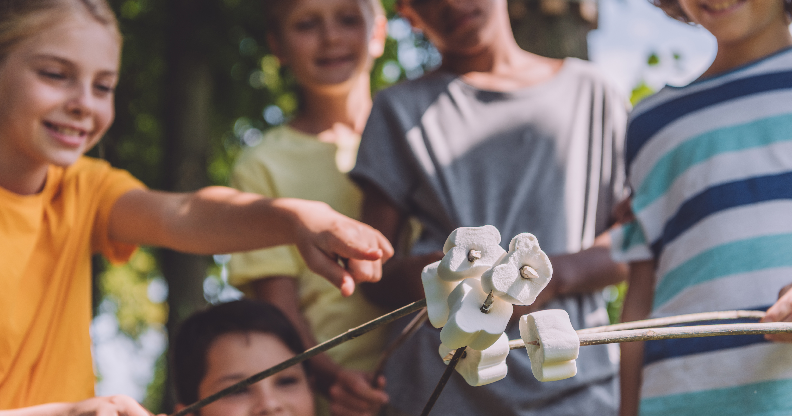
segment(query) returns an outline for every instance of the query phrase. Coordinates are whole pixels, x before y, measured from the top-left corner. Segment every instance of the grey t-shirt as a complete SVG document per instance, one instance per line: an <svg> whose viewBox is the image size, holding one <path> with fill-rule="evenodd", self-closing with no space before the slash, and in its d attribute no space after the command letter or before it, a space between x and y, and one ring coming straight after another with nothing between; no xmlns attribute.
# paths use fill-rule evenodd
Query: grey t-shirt
<svg viewBox="0 0 792 416"><path fill-rule="evenodd" d="M542 84L512 92L481 91L449 73L439 72L386 89L377 95L362 140L356 165L351 174L354 180L375 185L407 215L418 217L424 230L413 248L413 255L440 250L450 231L461 226L495 225L501 232L504 249L514 235L531 231L548 254L574 253L591 245L595 237L609 226L612 205L621 196L623 181L621 155L628 104L588 62L567 58L556 76ZM526 351L513 350L508 359L509 374L505 379L483 387L470 387L459 377L453 377L432 412L437 414L472 415L597 414L615 414L617 401L614 384L617 356L605 346L581 347L577 377L556 382L540 383L533 378ZM392 357L386 371L391 404L407 414L419 414L445 367L438 354L439 330L425 326ZM607 315L599 292L554 299L546 307L567 309L576 328L607 324ZM506 330L510 339L520 338L516 324Z"/></svg>

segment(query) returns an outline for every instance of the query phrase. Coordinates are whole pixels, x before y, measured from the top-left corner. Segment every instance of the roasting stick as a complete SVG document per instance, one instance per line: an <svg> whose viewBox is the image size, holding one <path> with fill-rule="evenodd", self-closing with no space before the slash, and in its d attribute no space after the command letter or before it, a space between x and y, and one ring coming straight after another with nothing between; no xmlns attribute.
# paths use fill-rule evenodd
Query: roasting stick
<svg viewBox="0 0 792 416"><path fill-rule="evenodd" d="M746 319L762 319L765 315L765 311L739 310L733 310L731 311L707 312L681 315L628 322L604 326L582 329L577 331L578 334L615 331L658 327L698 322L723 320Z"/></svg>
<svg viewBox="0 0 792 416"><path fill-rule="evenodd" d="M679 327L648 328L640 329L604 332L579 334L581 346L641 341L689 338L734 335L752 335L765 334L792 333L792 323L786 322L782 323L763 323L706 325ZM521 339L509 341L510 349L524 348L526 343ZM537 346L538 343L531 343Z"/></svg>
<svg viewBox="0 0 792 416"><path fill-rule="evenodd" d="M170 416L184 416L191 413L230 394L240 391L253 384L285 369L298 364L342 343L360 336L378 327L410 314L426 306L426 300L422 299L373 320L339 335L279 364L267 369L198 401Z"/></svg>
<svg viewBox="0 0 792 416"><path fill-rule="evenodd" d="M463 357L466 347L461 347L454 352L447 367L443 373L438 383L423 410L420 416L428 416L434 405L451 376L457 364Z"/></svg>
<svg viewBox="0 0 792 416"><path fill-rule="evenodd" d="M372 380L372 385L377 386L377 381L384 372L384 368L387 361L396 349L399 347L408 339L427 321L428 317L427 309L423 307L402 331L398 338L386 347L379 359Z"/></svg>

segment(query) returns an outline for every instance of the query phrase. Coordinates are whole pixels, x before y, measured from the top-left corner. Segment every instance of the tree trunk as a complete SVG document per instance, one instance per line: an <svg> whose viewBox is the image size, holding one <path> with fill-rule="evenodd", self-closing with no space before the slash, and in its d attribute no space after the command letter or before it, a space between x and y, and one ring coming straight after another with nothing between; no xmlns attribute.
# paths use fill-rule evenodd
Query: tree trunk
<svg viewBox="0 0 792 416"><path fill-rule="evenodd" d="M583 59L588 59L587 36L589 31L596 28L597 18L597 5L595 0L509 0L509 12L513 31L518 44L524 49L530 52L553 58L575 57Z"/></svg>
<svg viewBox="0 0 792 416"><path fill-rule="evenodd" d="M164 186L167 191L182 192L194 191L208 184L207 163L210 146L210 125L212 90L212 71L201 41L206 18L213 15L205 10L211 6L207 0L170 0L168 4L167 64L165 100L165 123ZM192 313L206 304L203 294L203 283L209 261L206 257L185 254L171 250L162 250L161 255L162 272L169 286L168 302L169 306L168 327L168 336L172 340L177 326ZM171 412L174 402L172 386L169 393L165 395L162 411Z"/></svg>

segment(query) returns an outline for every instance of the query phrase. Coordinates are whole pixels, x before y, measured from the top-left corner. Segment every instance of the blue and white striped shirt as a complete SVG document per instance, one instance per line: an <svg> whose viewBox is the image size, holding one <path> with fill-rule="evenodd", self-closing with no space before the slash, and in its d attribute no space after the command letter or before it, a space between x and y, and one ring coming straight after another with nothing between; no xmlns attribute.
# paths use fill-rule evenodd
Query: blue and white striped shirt
<svg viewBox="0 0 792 416"><path fill-rule="evenodd" d="M638 105L629 120L626 144L626 164L633 191L632 209L637 219L612 233L614 258L621 261L656 260L656 281L652 315L656 317L698 312L739 309L765 310L776 301L779 289L792 281L792 49L787 49L741 68L679 88L667 87ZM766 342L762 336L730 336L646 343L641 406L641 415L792 415L792 345Z"/></svg>

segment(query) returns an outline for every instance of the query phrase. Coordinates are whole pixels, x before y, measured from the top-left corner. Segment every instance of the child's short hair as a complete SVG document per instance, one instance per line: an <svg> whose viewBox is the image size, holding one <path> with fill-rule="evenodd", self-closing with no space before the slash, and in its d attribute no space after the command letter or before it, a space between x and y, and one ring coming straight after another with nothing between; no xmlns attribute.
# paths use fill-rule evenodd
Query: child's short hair
<svg viewBox="0 0 792 416"><path fill-rule="evenodd" d="M213 306L194 314L182 323L171 346L171 357L177 401L184 404L190 404L198 401L198 388L206 373L206 356L211 345L217 338L229 333L261 332L277 336L293 353L298 354L305 350L297 332L281 311L271 304L248 299L243 299ZM307 362L302 364L308 373Z"/></svg>
<svg viewBox="0 0 792 416"><path fill-rule="evenodd" d="M267 32L277 34L280 29L280 23L293 6L296 0L263 0L265 23ZM356 0L364 3L367 9L373 16L384 15L385 13L381 0Z"/></svg>
<svg viewBox="0 0 792 416"><path fill-rule="evenodd" d="M109 27L121 38L116 17L106 0L1 0L0 5L0 61L2 61L10 49L17 43L38 32L52 22L57 15L72 12L79 12L86 13L99 22Z"/></svg>
<svg viewBox="0 0 792 416"><path fill-rule="evenodd" d="M687 23L693 23L685 13L677 0L650 0L653 4L661 9L669 16L677 20ZM784 0L784 8L788 16L792 16L792 0Z"/></svg>

